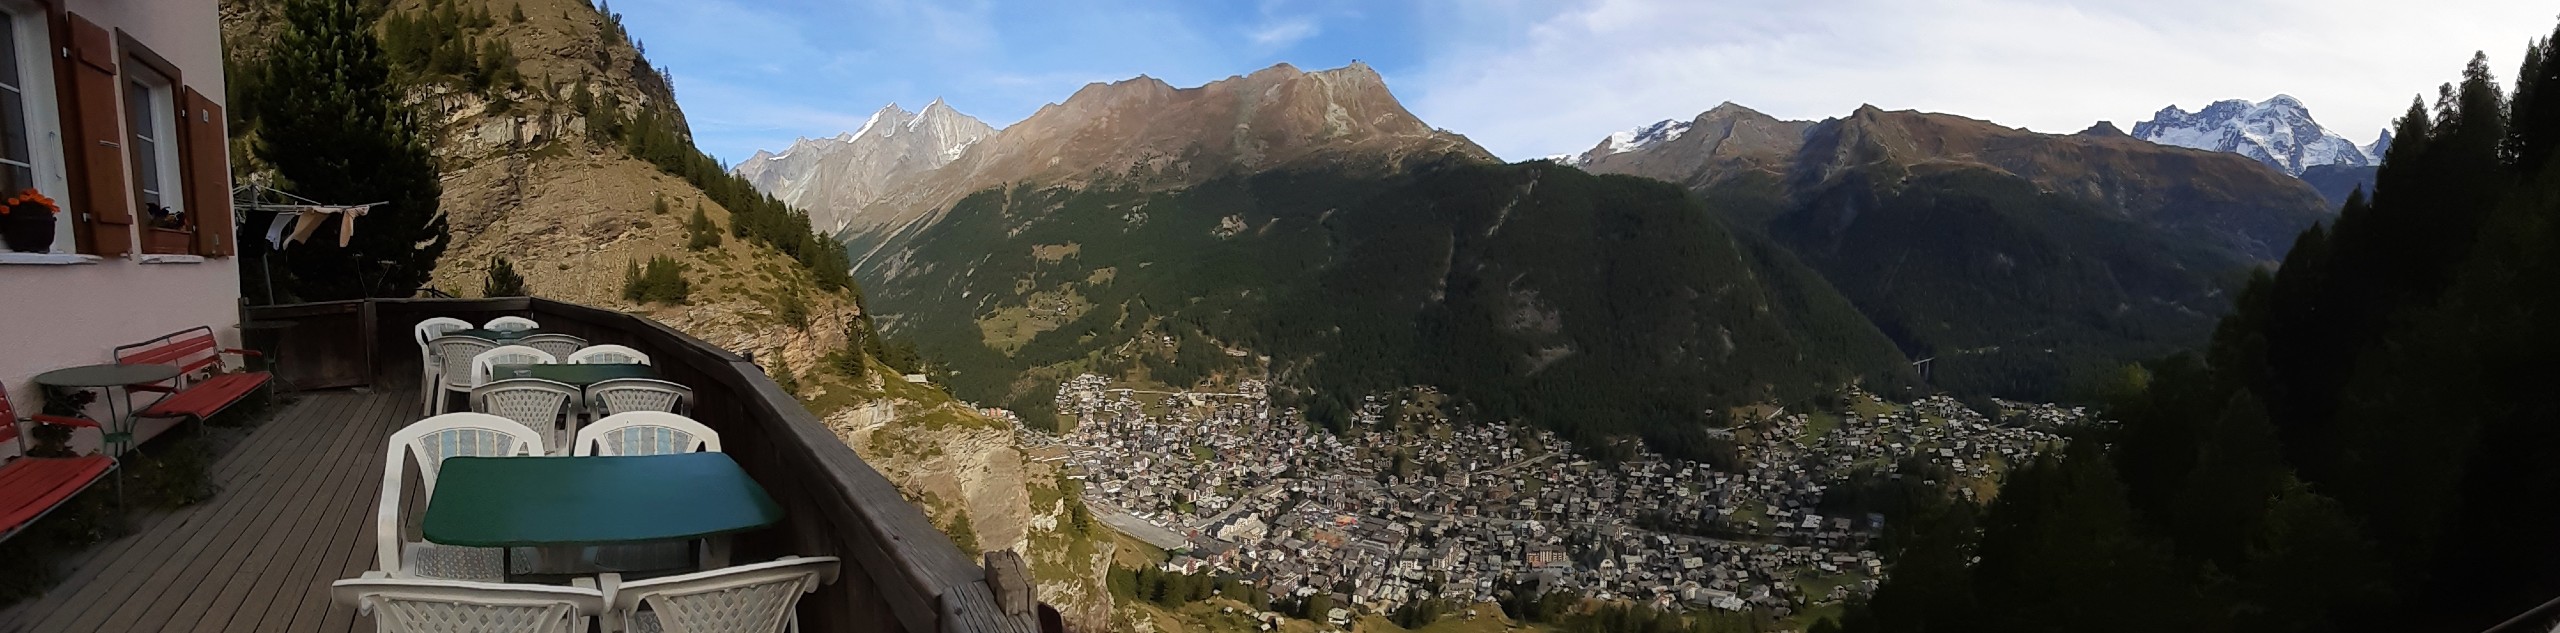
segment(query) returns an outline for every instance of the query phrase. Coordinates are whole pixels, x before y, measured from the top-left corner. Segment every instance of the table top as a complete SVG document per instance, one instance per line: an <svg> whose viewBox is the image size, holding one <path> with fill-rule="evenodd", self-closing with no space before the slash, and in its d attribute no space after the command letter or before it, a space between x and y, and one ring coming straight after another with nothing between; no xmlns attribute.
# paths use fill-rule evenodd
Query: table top
<svg viewBox="0 0 2560 633"><path fill-rule="evenodd" d="M441 544L480 547L515 547L687 540L751 530L779 523L784 514L778 504L725 453L707 452L649 456L531 457L457 457L444 460L421 527L425 540Z"/></svg>
<svg viewBox="0 0 2560 633"><path fill-rule="evenodd" d="M503 364L491 366L491 375L493 380L516 378L535 378L554 381L583 387L607 380L623 378L657 378L658 374L653 366L642 364L629 364L608 363L604 364Z"/></svg>
<svg viewBox="0 0 2560 633"><path fill-rule="evenodd" d="M496 341L509 341L518 340L532 335L544 333L539 329L521 330L490 330L483 328L472 328L448 332L443 336L466 336Z"/></svg>
<svg viewBox="0 0 2560 633"><path fill-rule="evenodd" d="M175 365L159 364L114 364L110 363L72 367L53 370L37 375L33 380L39 384L58 387L115 387L153 383L168 380L179 375L179 369Z"/></svg>

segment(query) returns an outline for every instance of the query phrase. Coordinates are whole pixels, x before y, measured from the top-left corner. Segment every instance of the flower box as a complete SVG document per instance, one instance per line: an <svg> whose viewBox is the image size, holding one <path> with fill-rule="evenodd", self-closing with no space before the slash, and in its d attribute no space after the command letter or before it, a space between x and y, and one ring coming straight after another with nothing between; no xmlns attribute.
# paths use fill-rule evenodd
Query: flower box
<svg viewBox="0 0 2560 633"><path fill-rule="evenodd" d="M144 230L141 252L147 254L188 254L193 252L194 232L190 230L149 227Z"/></svg>

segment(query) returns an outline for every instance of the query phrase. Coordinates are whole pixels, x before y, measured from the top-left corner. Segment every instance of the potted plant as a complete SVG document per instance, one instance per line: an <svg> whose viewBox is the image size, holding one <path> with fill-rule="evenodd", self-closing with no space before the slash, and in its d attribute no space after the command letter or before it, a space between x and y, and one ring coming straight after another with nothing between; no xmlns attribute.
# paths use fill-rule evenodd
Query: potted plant
<svg viewBox="0 0 2560 633"><path fill-rule="evenodd" d="M60 210L54 201L30 187L0 202L0 242L4 242L11 250L21 252L49 252L55 237L55 227Z"/></svg>
<svg viewBox="0 0 2560 633"><path fill-rule="evenodd" d="M74 457L78 455L70 447L71 427L49 424L38 424L28 432L32 441L24 454L31 457ZM86 408L97 399L99 394L85 390L48 387L43 410L49 415L69 417L84 417Z"/></svg>
<svg viewBox="0 0 2560 633"><path fill-rule="evenodd" d="M183 212L155 204L147 205L146 212L151 219L144 236L143 252L158 254L182 254L190 252L193 240L193 232L188 230Z"/></svg>

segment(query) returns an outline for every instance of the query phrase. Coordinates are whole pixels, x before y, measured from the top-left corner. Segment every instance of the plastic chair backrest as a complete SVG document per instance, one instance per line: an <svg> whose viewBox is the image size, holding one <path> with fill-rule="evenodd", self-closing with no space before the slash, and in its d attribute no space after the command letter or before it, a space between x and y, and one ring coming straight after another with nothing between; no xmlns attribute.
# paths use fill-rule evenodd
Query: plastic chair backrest
<svg viewBox="0 0 2560 633"><path fill-rule="evenodd" d="M441 382L448 387L468 388L474 384L471 370L473 361L478 355L500 346L493 341L467 336L444 336L429 341L429 351L439 359Z"/></svg>
<svg viewBox="0 0 2560 633"><path fill-rule="evenodd" d="M694 395L690 388L674 382L645 378L623 378L600 381L587 387L586 392L591 410L607 415L636 411L659 411L688 416Z"/></svg>
<svg viewBox="0 0 2560 633"><path fill-rule="evenodd" d="M838 557L786 557L775 561L730 567L716 570L630 582L621 586L612 597L611 612L628 623L645 603L667 633L703 633L737 631L780 631L796 619L794 610L802 595L836 581L841 566Z"/></svg>
<svg viewBox="0 0 2560 633"><path fill-rule="evenodd" d="M559 362L557 358L536 348L519 345L505 345L492 348L477 354L470 361L470 375L473 388L487 383L492 379L492 368L496 365L521 364L555 364Z"/></svg>
<svg viewBox="0 0 2560 633"><path fill-rule="evenodd" d="M549 380L525 378L492 381L474 388L470 394L471 409L475 412L501 416L535 428L549 427L582 394L576 386Z"/></svg>
<svg viewBox="0 0 2560 633"><path fill-rule="evenodd" d="M635 411L609 415L580 429L571 448L571 454L577 456L627 456L656 455L699 452L722 452L717 432L692 419L671 413L652 411Z"/></svg>
<svg viewBox="0 0 2560 633"><path fill-rule="evenodd" d="M383 577L338 580L332 583L331 594L334 600L375 618L375 630L384 633L440 633L483 632L512 633L584 633L585 619L604 613L606 597L596 588Z"/></svg>
<svg viewBox="0 0 2560 633"><path fill-rule="evenodd" d="M570 354L566 362L572 364L651 364L649 357L634 349L624 346L607 344L586 347Z"/></svg>
<svg viewBox="0 0 2560 633"><path fill-rule="evenodd" d="M588 343L585 339L573 335L556 333L543 333L526 336L518 340L514 344L537 348L551 354L556 358L566 358L577 350L587 347Z"/></svg>
<svg viewBox="0 0 2560 633"><path fill-rule="evenodd" d="M432 496L443 459L454 457L484 457L546 454L542 434L525 425L498 415L464 412L439 415L420 420L394 432L387 441L386 465L378 506L377 547L379 570L400 570L400 510L405 467L414 459L420 473L421 493Z"/></svg>
<svg viewBox="0 0 2560 633"><path fill-rule="evenodd" d="M431 317L420 322L413 328L413 333L419 345L423 348L432 340L454 331L470 329L474 326L470 323L459 319L447 317Z"/></svg>
<svg viewBox="0 0 2560 633"><path fill-rule="evenodd" d="M516 316L500 316L484 324L483 329L495 331L521 331L539 329L538 323L528 318Z"/></svg>

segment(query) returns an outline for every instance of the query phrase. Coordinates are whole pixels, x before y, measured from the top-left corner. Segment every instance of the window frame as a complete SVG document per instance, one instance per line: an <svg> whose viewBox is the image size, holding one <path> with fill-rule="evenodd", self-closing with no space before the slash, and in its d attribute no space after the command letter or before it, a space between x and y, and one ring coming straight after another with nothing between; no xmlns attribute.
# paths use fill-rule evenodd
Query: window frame
<svg viewBox="0 0 2560 633"><path fill-rule="evenodd" d="M65 159L55 61L57 55L53 29L54 10L50 5L28 0L0 0L0 17L5 19L15 44L19 78L19 93L29 148L29 167L36 189L59 204L69 200L70 186ZM80 218L66 207L57 217L52 254L74 254L84 249L79 233ZM12 252L4 244L0 244L0 252Z"/></svg>
<svg viewBox="0 0 2560 633"><path fill-rule="evenodd" d="M139 83L146 91L145 97L152 112L146 114L155 155L151 163L161 204L183 214L184 227L166 230L153 224L147 210L139 162L135 158L135 148L128 146L124 163L134 233L138 242L136 254L193 255L198 216L187 207L184 175L180 96L183 78L178 68L124 31L116 28L114 32L122 68L116 77L118 122L122 140L129 145L136 139L129 92ZM180 231L186 235L181 245L162 247L154 244L153 236L160 231Z"/></svg>

